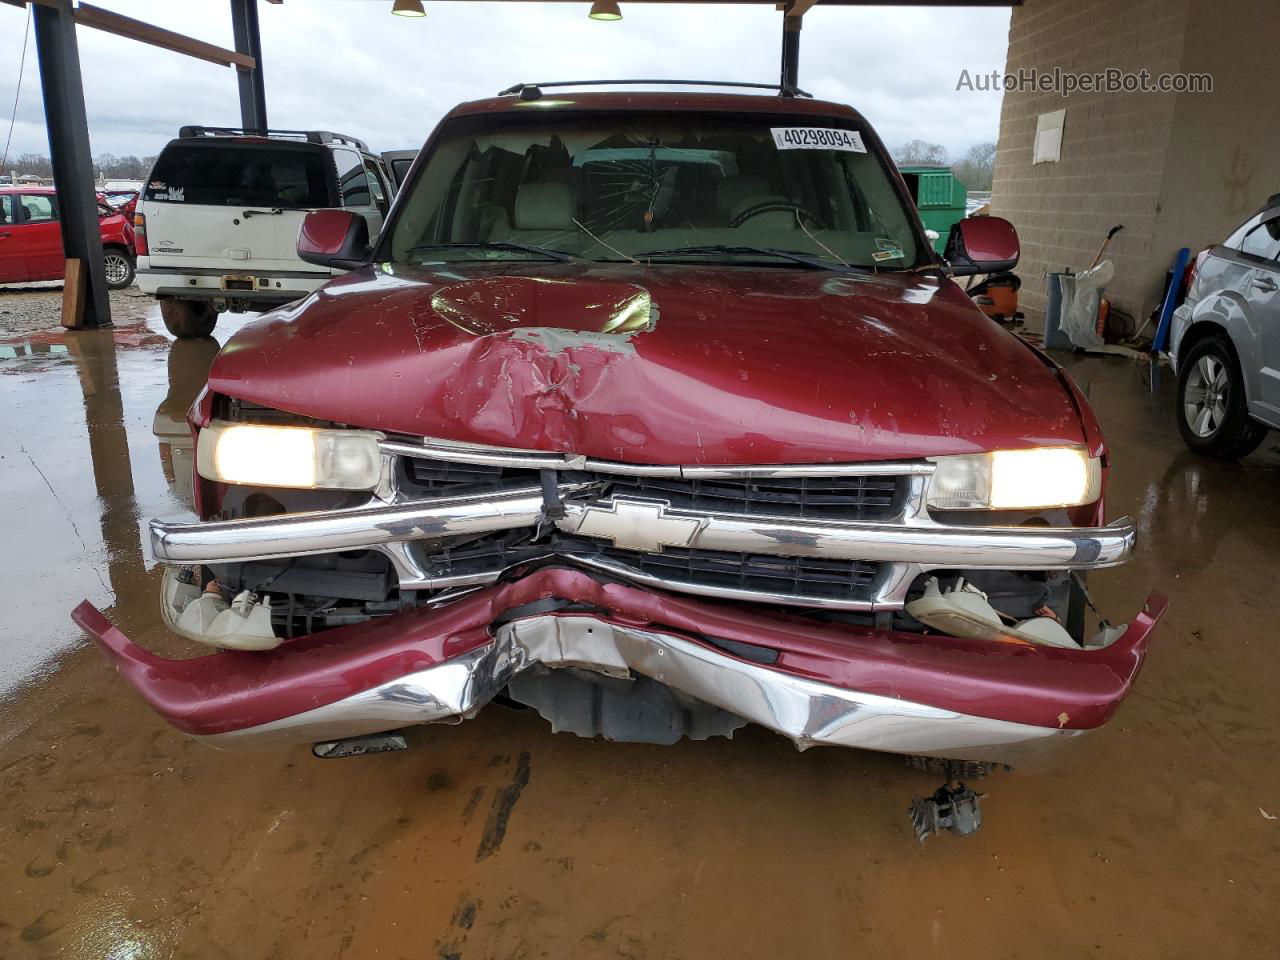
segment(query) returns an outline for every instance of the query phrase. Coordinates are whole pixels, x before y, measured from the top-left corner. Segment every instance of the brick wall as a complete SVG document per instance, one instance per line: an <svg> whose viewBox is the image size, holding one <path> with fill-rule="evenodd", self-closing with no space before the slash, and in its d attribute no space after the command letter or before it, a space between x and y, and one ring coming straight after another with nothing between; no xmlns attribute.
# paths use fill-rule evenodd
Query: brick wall
<svg viewBox="0 0 1280 960"><path fill-rule="evenodd" d="M1087 267L1111 225L1124 224L1108 252L1117 269L1107 296L1141 321L1157 301L1167 264L1151 256L1176 106L1175 94L1036 93L1010 91L1003 101L994 179L992 213L1013 221L1022 242L1022 305L1032 329L1043 326L1045 272ZM1145 68L1153 75L1180 70L1187 33L1189 0L1029 0L1012 11L1006 74L1023 68L1089 73L1115 67L1131 72ZM1066 108L1060 162L1032 165L1032 150L1038 114Z"/></svg>
<svg viewBox="0 0 1280 960"><path fill-rule="evenodd" d="M1276 93L1276 44L1280 36L1280 3L1275 0L1218 0L1194 4L1189 10L1186 47L1181 70L1212 75L1214 86L1212 94L1181 94L1177 100L1152 251L1156 262L1169 262L1179 247L1188 246L1193 252L1220 241L1261 206L1268 196L1280 192L1280 97Z"/></svg>

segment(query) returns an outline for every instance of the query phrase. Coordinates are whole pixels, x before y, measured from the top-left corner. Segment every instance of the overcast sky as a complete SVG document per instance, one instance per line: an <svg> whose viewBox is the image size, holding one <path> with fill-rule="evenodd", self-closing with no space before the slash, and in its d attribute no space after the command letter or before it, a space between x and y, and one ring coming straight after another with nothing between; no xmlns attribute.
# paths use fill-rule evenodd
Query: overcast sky
<svg viewBox="0 0 1280 960"><path fill-rule="evenodd" d="M447 108L460 101L488 96L516 81L648 77L775 82L778 75L781 17L771 6L673 6L622 2L623 22L589 21L587 3L427 3L428 17L414 20L390 15L391 0L286 0L282 5L260 3L269 124L275 127L336 130L364 138L376 151L419 146ZM962 68L974 73L1003 70L1009 21L1008 9L825 8L820 4L803 19L800 86L821 98L849 103L863 112L891 148L913 138L943 143L954 156L997 134L1000 95L955 90ZM234 71L83 27L79 40L93 153L152 155L186 122L237 125L239 117ZM221 0L97 0L98 5L228 47L233 46L228 2ZM27 56L10 155L48 152L33 38ZM10 123L26 11L0 4L0 151Z"/></svg>

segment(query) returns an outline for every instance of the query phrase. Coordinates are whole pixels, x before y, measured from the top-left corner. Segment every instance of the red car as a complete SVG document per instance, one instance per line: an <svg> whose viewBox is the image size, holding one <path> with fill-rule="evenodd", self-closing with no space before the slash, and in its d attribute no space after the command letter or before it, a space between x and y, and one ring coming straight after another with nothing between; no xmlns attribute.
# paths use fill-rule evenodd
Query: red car
<svg viewBox="0 0 1280 960"><path fill-rule="evenodd" d="M1130 690L1165 602L1154 595L1126 626L1089 625L1084 572L1123 562L1134 549L1135 524L1104 519L1108 450L1083 393L1048 357L985 317L951 278L1012 268L1019 254L1012 226L996 217L961 221L940 261L881 142L861 115L844 105L791 96L555 92L527 86L452 110L421 151L372 249L364 218L338 209L309 214L297 242L303 260L353 272L241 329L222 350L192 411L199 522L152 522L152 552L166 566L161 611L174 630L224 652L168 661L134 644L86 603L74 613L130 685L179 730L227 749L306 741L323 757L403 747L401 727L469 718L495 698L532 707L561 732L664 744L761 724L805 746L831 744L908 754L950 779L914 812L917 833L976 828L977 796L950 778L1029 759L1104 724Z"/></svg>
<svg viewBox="0 0 1280 960"><path fill-rule="evenodd" d="M130 218L132 224L140 194L135 190L104 190L99 196L111 209Z"/></svg>
<svg viewBox="0 0 1280 960"><path fill-rule="evenodd" d="M56 193L53 187L0 187L0 283L63 280L65 265ZM113 209L99 196L99 214L107 285L112 289L124 289L133 282L135 257L134 232L130 217Z"/></svg>

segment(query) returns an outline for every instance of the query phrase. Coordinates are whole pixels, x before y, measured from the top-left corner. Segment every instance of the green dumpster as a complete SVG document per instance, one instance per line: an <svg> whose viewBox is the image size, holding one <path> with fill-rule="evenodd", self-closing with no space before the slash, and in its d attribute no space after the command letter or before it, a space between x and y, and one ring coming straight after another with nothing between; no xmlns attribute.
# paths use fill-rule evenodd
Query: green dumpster
<svg viewBox="0 0 1280 960"><path fill-rule="evenodd" d="M967 189L950 168L937 166L904 166L899 169L916 204L925 227L938 233L938 238L933 244L938 253L942 252L952 225L965 217Z"/></svg>

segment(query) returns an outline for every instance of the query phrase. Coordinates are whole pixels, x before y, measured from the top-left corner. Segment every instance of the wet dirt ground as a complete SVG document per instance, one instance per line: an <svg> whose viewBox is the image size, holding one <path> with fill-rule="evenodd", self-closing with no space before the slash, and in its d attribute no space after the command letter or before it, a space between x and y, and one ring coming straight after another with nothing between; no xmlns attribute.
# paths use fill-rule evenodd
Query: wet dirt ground
<svg viewBox="0 0 1280 960"><path fill-rule="evenodd" d="M137 641L172 656L196 652L163 632L155 599L159 578L142 539L146 517L186 512L182 413L199 386L217 345L172 342L145 300L120 309L114 332L0 327L0 487L6 504L0 558L0 957L127 958L657 958L753 957L1146 958L1272 957L1280 950L1280 766L1275 763L1280 706L1273 575L1280 542L1280 435L1238 466L1206 462L1184 451L1171 416L1171 379L1134 360L1062 358L1090 394L1113 447L1108 514L1139 517L1142 537L1136 560L1090 581L1098 603L1117 620L1135 613L1150 587L1167 591L1172 603L1137 689L1113 721L1045 774L1000 774L985 782L987 824L975 837L913 841L905 813L909 799L938 785L890 756L822 749L803 753L763 730L673 747L618 745L553 734L538 716L491 707L471 723L415 731L409 752L321 762L305 751L234 755L196 745L169 728L126 689L68 620L70 607L87 595ZM243 319L224 317L216 335L223 340Z"/></svg>

